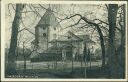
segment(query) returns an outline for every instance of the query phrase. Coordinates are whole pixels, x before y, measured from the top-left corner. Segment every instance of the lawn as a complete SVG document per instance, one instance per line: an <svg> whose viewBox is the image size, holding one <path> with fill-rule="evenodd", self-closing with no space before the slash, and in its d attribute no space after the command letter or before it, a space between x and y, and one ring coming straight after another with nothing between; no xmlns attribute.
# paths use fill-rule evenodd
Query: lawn
<svg viewBox="0 0 128 82"><path fill-rule="evenodd" d="M26 64L27 65L26 68L29 69L49 69L47 68L52 69L54 68L55 61L43 62L33 62L27 61ZM72 66L72 62L70 61L63 62L59 61L58 63L57 61L57 69L71 68ZM91 62L91 67L101 67L101 60L99 60ZM17 69L23 69L24 65L24 61L18 61L16 62L17 66ZM77 68L81 67L81 62L75 62L77 61L73 62L73 67L77 67ZM86 67L90 67L90 62L87 62L87 63ZM82 67L86 66L85 65L83 61L82 63Z"/></svg>
<svg viewBox="0 0 128 82"><path fill-rule="evenodd" d="M59 62L57 63L57 67L55 69L53 65L54 64L53 61L49 62L35 62L33 63L29 61L27 61L27 67L26 65L27 69L26 68L25 73L23 67L24 63L23 65L24 62L22 61L18 61L16 62L17 64L17 74L16 74L12 77L19 78L24 78L22 77L29 78L85 78L85 68L84 61L82 67L81 66L81 62L74 62L73 66L73 70L72 67L72 62L70 61L65 62L67 63ZM108 71L102 70L101 69L101 61L94 61L96 62L91 62L91 66L90 67L90 63L89 61L86 67L86 78L107 78L108 73L106 72ZM5 76L8 77L10 76Z"/></svg>

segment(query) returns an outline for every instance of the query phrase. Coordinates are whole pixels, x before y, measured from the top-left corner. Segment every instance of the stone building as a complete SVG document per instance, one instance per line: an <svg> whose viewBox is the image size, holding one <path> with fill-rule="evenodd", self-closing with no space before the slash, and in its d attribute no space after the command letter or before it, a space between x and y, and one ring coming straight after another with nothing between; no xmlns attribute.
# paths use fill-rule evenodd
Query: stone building
<svg viewBox="0 0 128 82"><path fill-rule="evenodd" d="M43 16L44 17L41 17L40 21L38 23L35 28L35 39L36 40L32 41L32 47L36 46L38 51L38 52L42 53L44 51L48 49L48 47L52 46L49 44L49 40L50 42L53 38L54 39L58 38L58 32L61 28L61 27L55 16L51 10L52 9L48 8Z"/></svg>
<svg viewBox="0 0 128 82"><path fill-rule="evenodd" d="M35 30L35 39L36 40L32 41L32 49L35 48L37 49L31 56L32 61L39 61L50 60L54 60L56 59L54 58L59 58L55 60L72 60L71 59L73 56L74 58L79 55L82 55L83 53L85 43L90 44L94 44L94 42L90 39L88 35L77 35L70 31L69 31L63 35L60 35L59 32L61 28L61 27L55 16L52 11L51 11L49 7L43 16L40 20L38 24L36 25Z"/></svg>

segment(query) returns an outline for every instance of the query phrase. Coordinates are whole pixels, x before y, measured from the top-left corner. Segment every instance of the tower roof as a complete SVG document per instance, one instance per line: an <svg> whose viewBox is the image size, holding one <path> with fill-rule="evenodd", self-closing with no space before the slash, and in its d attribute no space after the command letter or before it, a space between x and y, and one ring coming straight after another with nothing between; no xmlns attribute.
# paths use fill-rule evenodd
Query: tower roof
<svg viewBox="0 0 128 82"><path fill-rule="evenodd" d="M54 27L60 26L60 25L58 21L50 7L49 7L41 18L38 24L39 25L47 24L48 25Z"/></svg>

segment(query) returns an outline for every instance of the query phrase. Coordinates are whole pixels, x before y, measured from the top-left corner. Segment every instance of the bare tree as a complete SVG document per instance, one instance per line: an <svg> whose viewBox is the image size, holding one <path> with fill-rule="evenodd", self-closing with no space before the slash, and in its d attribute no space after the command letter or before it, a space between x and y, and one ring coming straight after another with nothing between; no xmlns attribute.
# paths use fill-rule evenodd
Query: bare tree
<svg viewBox="0 0 128 82"><path fill-rule="evenodd" d="M121 73L121 77L124 77L125 73L124 69L125 71L125 39L126 41L125 37L126 33L125 32L126 28L125 30L126 26L126 19L125 21L126 16L125 5L122 5L121 11L122 9L122 14L120 14L120 19L119 23L121 28L121 46L120 44L121 48L120 53L121 56L120 65L122 69ZM122 62L122 60L123 60L123 61Z"/></svg>
<svg viewBox="0 0 128 82"><path fill-rule="evenodd" d="M17 44L18 28L19 29L20 22L21 16L21 12L23 9L25 5L21 4L16 4L15 16L13 21L12 26L11 39L9 51L8 59L7 72L10 76L11 75L15 73L16 73L15 68L15 52Z"/></svg>
<svg viewBox="0 0 128 82"><path fill-rule="evenodd" d="M80 14L75 14L69 17L67 17L64 19L63 20L69 19L76 16L79 16L80 18L77 23L76 23L73 25L70 26L74 26L78 24L79 24L80 21L83 20L85 21L85 23L89 24L90 26L91 24L93 29L93 25L97 31L99 35L100 43L102 51L102 67L106 66L105 65L105 48L104 41L103 34L101 30L100 25L94 22L89 20L85 17ZM94 19L94 20L98 20L102 23L104 22L98 19ZM85 27L85 26L86 25L82 26Z"/></svg>
<svg viewBox="0 0 128 82"><path fill-rule="evenodd" d="M108 15L109 29L109 44L108 42L109 48L108 47L109 51L109 62L108 60L110 74L111 78L116 78L118 76L118 72L120 72L116 69L118 69L117 64L118 64L117 61L117 56L115 52L116 52L115 45L115 35L116 21L117 16L118 4L109 4L108 7Z"/></svg>
<svg viewBox="0 0 128 82"><path fill-rule="evenodd" d="M85 67L84 72L84 77L87 78L87 71L86 73L87 67L87 44L85 42L83 54L84 54L84 56L83 58L85 66L84 69Z"/></svg>
<svg viewBox="0 0 128 82"><path fill-rule="evenodd" d="M15 61L18 55L18 52L16 55L16 49L18 44L19 46L19 42L17 45L18 39L18 34L23 31L26 30L32 34L35 35L35 34L28 29L25 25L22 19L23 19L22 14L25 14L26 16L26 13L30 13L31 12L37 15L39 15L39 13L31 9L31 11L27 10L25 7L25 6L29 6L28 5L22 4L16 4L16 9L13 4L8 4L11 5L12 5L13 8L15 12L14 20L13 20L12 24L11 39L9 51L8 55L8 59L7 72L6 70L7 74L11 75L15 73L16 73L15 66ZM22 29L20 29L20 24L22 24L24 28ZM25 8L26 11L23 11L24 7Z"/></svg>
<svg viewBox="0 0 128 82"><path fill-rule="evenodd" d="M110 8L114 8L112 9L116 11L114 12L111 11L113 10L109 9L109 13L107 14L113 15L110 13L112 13L116 14L114 15L115 17L113 19L109 18L109 21L111 25L109 27L109 45L110 43L109 48L110 49L111 46L111 50L109 50L109 62L108 61L109 65L111 74L111 77L117 78L119 77L124 78L125 72L124 73L125 65L125 14L126 16L125 11L125 6L124 4L120 6L113 6L109 5ZM116 32L117 31L113 29L116 27L116 26L116 24L113 24L112 25L112 20L113 22L114 23L116 21L119 25L120 29L120 33L119 36L121 37L120 40L120 46L116 49L114 46L116 45L115 40L115 36ZM118 15L119 15L119 18L115 16ZM110 45L111 40L112 42ZM114 25L115 25L114 27L113 25ZM112 31L112 30L114 30L114 31ZM113 32L111 33L111 31ZM112 39L113 37L113 41ZM113 44L113 48L112 46ZM115 53L114 51L115 49ZM115 32L114 34L114 32L115 31ZM112 71L113 70L115 71Z"/></svg>

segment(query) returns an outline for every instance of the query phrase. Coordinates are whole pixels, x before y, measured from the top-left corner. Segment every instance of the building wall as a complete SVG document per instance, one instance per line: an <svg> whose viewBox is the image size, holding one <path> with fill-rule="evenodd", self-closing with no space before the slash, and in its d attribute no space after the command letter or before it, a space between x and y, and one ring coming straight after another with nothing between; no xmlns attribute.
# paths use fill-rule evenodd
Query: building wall
<svg viewBox="0 0 128 82"><path fill-rule="evenodd" d="M54 40L52 39L57 39L57 27L54 27L50 26L49 29L49 41Z"/></svg>
<svg viewBox="0 0 128 82"><path fill-rule="evenodd" d="M44 25L40 25L42 26L38 27L39 29L39 33L38 31L39 37L38 35L39 41L38 46L39 44L38 51L39 52L41 52L39 53L43 52L43 51L48 49L48 39L49 35L48 37L49 31L48 33L49 26Z"/></svg>
<svg viewBox="0 0 128 82"><path fill-rule="evenodd" d="M80 54L83 54L84 48L84 43L83 40L80 44L80 49L79 47L80 51Z"/></svg>
<svg viewBox="0 0 128 82"><path fill-rule="evenodd" d="M74 50L76 50L78 55L83 54L84 46L83 42L82 41L80 42L76 42L72 43L74 47L75 45L76 49Z"/></svg>
<svg viewBox="0 0 128 82"><path fill-rule="evenodd" d="M47 48L53 46L48 42L54 39L57 39L58 37L58 31L60 28L61 27L56 27L48 26L44 27L42 26L37 28L39 28L38 36L39 34L38 38L39 42L38 46L39 44L39 48L38 51L40 52L44 52L42 51L49 49ZM43 35L46 34L46 36Z"/></svg>

